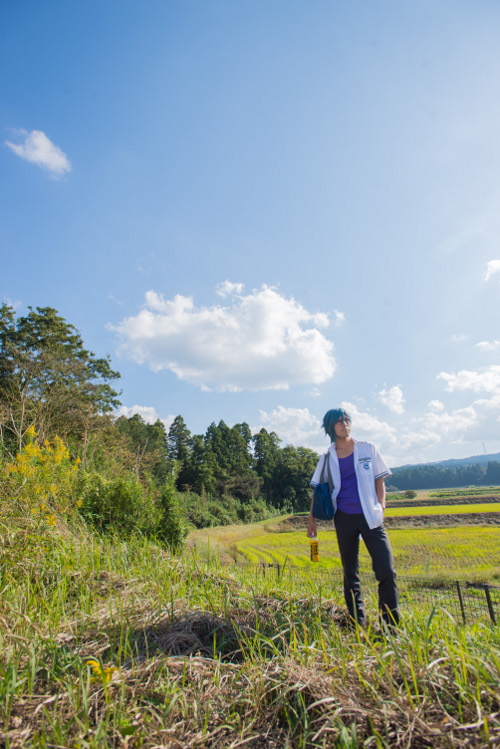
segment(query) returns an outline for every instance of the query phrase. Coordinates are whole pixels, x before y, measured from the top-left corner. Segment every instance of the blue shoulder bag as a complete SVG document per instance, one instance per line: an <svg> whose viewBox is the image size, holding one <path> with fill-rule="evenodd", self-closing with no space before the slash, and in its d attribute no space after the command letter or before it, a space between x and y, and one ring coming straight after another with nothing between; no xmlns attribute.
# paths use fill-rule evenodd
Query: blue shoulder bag
<svg viewBox="0 0 500 749"><path fill-rule="evenodd" d="M334 516L333 504L332 503L331 494L333 487L333 481L331 475L329 464L329 455L326 454L323 467L320 476L320 483L314 489L312 512L313 517L318 520L333 520Z"/></svg>

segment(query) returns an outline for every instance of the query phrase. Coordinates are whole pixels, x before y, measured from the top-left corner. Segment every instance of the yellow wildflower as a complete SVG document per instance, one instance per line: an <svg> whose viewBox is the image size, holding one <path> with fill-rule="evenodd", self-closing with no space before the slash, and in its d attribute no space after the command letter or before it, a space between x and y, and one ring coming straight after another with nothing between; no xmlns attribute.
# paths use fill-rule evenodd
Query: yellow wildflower
<svg viewBox="0 0 500 749"><path fill-rule="evenodd" d="M119 671L119 669L113 666L107 667L102 669L100 664L96 660L92 659L86 662L86 665L90 666L91 670L94 675L90 680L91 683L101 679L103 683L106 684L112 679L114 673Z"/></svg>

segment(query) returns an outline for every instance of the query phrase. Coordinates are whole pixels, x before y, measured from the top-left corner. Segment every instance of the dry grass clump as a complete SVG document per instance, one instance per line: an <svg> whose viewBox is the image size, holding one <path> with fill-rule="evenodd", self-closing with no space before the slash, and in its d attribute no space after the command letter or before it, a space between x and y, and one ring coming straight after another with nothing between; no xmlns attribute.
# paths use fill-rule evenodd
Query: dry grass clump
<svg viewBox="0 0 500 749"><path fill-rule="evenodd" d="M315 660L305 667L289 656L257 663L245 661L241 664L225 663L213 658L198 656L167 657L158 655L113 671L108 680L105 665L99 666L102 677L81 674L69 689L42 695L32 695L16 702L10 717L9 746L42 745L49 726L66 726L64 734L60 733L60 746L215 747L334 747L340 746L441 747L487 746L483 719L464 724L451 717L442 720L442 707L438 703L413 711L403 693L395 695L389 685L376 699L361 685L354 669L342 679L336 668L325 668L325 664ZM490 729L491 747L499 739ZM183 642L191 649L191 641L187 637Z"/></svg>

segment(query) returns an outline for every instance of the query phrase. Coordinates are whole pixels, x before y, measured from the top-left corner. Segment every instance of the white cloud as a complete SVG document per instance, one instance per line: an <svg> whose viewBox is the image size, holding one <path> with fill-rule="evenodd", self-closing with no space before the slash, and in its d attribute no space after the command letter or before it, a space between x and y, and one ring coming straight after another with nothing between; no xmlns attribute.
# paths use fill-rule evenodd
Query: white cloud
<svg viewBox="0 0 500 749"><path fill-rule="evenodd" d="M444 409L444 405L441 401L437 400L431 400L428 404L427 408L431 411L441 411Z"/></svg>
<svg viewBox="0 0 500 749"><path fill-rule="evenodd" d="M441 436L434 432L430 432L426 429L419 431L414 431L410 430L402 432L398 437L397 444L397 453L400 454L404 453L410 450L414 452L416 448L428 450L436 446L441 440Z"/></svg>
<svg viewBox="0 0 500 749"><path fill-rule="evenodd" d="M492 351L497 350L500 346L500 341L496 340L494 341L481 341L474 345L477 347L485 351Z"/></svg>
<svg viewBox="0 0 500 749"><path fill-rule="evenodd" d="M135 405L130 407L120 406L114 413L114 417L118 418L124 415L127 419L136 414L140 415L146 424L153 424L160 420L164 424L167 431L175 417L171 415L164 419L159 416L155 408L151 406L145 406Z"/></svg>
<svg viewBox="0 0 500 749"><path fill-rule="evenodd" d="M242 295L244 288L244 284L240 283L234 283L228 280L226 280L218 285L216 289L216 294L222 297L225 297L237 295Z"/></svg>
<svg viewBox="0 0 500 749"><path fill-rule="evenodd" d="M262 424L268 431L275 431L282 440L286 443L291 443L297 446L304 446L315 445L314 450L320 442L324 450L324 434L321 428L321 423L316 416L311 413L308 408L286 408L280 405L271 412L260 410L260 416Z"/></svg>
<svg viewBox="0 0 500 749"><path fill-rule="evenodd" d="M334 310L334 320L336 325L338 326L342 325L345 321L345 314L337 310Z"/></svg>
<svg viewBox="0 0 500 749"><path fill-rule="evenodd" d="M392 446L396 444L396 429L388 423L381 420L369 413L360 411L356 405L350 402L344 401L339 405L348 412L352 419L353 435L361 439L366 439L374 442L378 445L384 443Z"/></svg>
<svg viewBox="0 0 500 749"><path fill-rule="evenodd" d="M487 415L489 411L494 410L500 410L500 393L499 393L489 398L482 399L478 399L473 403L474 407L480 411L484 411Z"/></svg>
<svg viewBox="0 0 500 749"><path fill-rule="evenodd" d="M395 426L381 419L373 413L363 411L353 403L345 401L339 404L351 415L353 425L353 436L358 439L366 439L374 442L389 465L434 461L446 456L443 452L454 444L454 450L464 455L473 455L482 440L498 441L499 434L500 394L488 398L478 399L466 407L448 410L440 400L433 400L428 403L426 411L420 416L407 419L405 423ZM261 423L258 428L251 428L254 433L263 426L270 431L275 431L285 443L289 442L323 452L329 444L329 439L325 437L321 424L322 413L318 418L306 408L287 408L280 406L269 412L260 411Z"/></svg>
<svg viewBox="0 0 500 749"><path fill-rule="evenodd" d="M6 297L2 299L2 303L7 305L8 306L13 308L16 312L22 308L23 304L20 300L13 300L8 297Z"/></svg>
<svg viewBox="0 0 500 749"><path fill-rule="evenodd" d="M475 370L462 370L457 373L451 373L441 372L438 377L446 382L446 390L450 392L470 390L474 392L481 392L500 393L500 365L493 365Z"/></svg>
<svg viewBox="0 0 500 749"><path fill-rule="evenodd" d="M460 343L468 341L468 336L463 334L453 334L450 339L454 342Z"/></svg>
<svg viewBox="0 0 500 749"><path fill-rule="evenodd" d="M416 420L421 422L427 433L441 436L456 432L463 433L478 422L477 412L473 406L469 406L464 408L454 410L450 412L442 411L430 413L423 418Z"/></svg>
<svg viewBox="0 0 500 749"><path fill-rule="evenodd" d="M153 371L170 370L181 379L206 389L223 391L285 389L295 385L319 385L332 377L336 368L332 343L318 329L330 325L327 314L310 312L292 298L283 297L274 289L264 285L259 289L233 299L231 306L196 307L192 298L179 295L170 300L153 291L147 291L145 308L136 315L123 320L116 326L109 326L121 337L121 351L141 364L147 364Z"/></svg>
<svg viewBox="0 0 500 749"><path fill-rule="evenodd" d="M316 398L321 396L321 391L319 388L315 387L309 391L308 395L313 398Z"/></svg>
<svg viewBox="0 0 500 749"><path fill-rule="evenodd" d="M5 143L16 155L49 171L54 176L61 176L72 169L71 164L67 156L60 148L53 144L43 131L35 130L28 132L25 130L20 130L16 133L24 138L22 143L16 144L6 140Z"/></svg>
<svg viewBox="0 0 500 749"><path fill-rule="evenodd" d="M500 272L500 260L492 260L488 262L487 267L487 271L484 280L487 281L495 274Z"/></svg>
<svg viewBox="0 0 500 749"><path fill-rule="evenodd" d="M398 384L388 389L384 388L379 393L380 401L393 412L399 414L404 413L404 399L402 389Z"/></svg>
<svg viewBox="0 0 500 749"><path fill-rule="evenodd" d="M500 418L500 393L487 398L481 398L474 401L472 406L477 416L477 422L474 429L468 431L467 436L468 440L483 440L499 441L500 431L498 425Z"/></svg>
<svg viewBox="0 0 500 749"><path fill-rule="evenodd" d="M447 443L463 444L467 439L468 434L471 439L471 432L478 427L480 420L475 405L447 412L440 401L434 400L429 403L427 413L420 417L411 419L405 427L398 431L393 444L388 447L394 452L389 456L393 465L403 462L425 462L437 459L436 449L445 439Z"/></svg>

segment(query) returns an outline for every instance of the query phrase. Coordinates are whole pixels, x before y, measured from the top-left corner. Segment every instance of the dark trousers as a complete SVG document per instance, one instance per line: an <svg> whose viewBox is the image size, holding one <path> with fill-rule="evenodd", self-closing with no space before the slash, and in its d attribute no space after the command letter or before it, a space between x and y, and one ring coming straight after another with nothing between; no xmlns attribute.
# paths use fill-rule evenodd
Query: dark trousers
<svg viewBox="0 0 500 749"><path fill-rule="evenodd" d="M379 601L379 608L384 621L389 625L398 623L399 619L398 604L398 596L392 551L389 540L383 525L376 528L370 529L363 514L348 514L338 510L335 515L335 526L344 575L344 592L347 606L351 617L363 626L366 622L366 617L361 590L359 574L359 538L362 537L371 557L373 570L378 583Z"/></svg>

